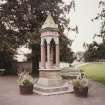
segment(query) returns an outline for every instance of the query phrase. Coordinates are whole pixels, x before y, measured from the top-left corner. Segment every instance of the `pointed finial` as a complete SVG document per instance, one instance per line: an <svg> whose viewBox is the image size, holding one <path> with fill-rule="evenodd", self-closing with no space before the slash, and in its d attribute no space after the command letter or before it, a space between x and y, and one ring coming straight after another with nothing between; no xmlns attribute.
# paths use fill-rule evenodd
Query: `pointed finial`
<svg viewBox="0 0 105 105"><path fill-rule="evenodd" d="M41 29L50 28L58 29L58 25L56 24L55 23L51 15L51 12L49 12L47 17L44 23L45 24L43 24Z"/></svg>

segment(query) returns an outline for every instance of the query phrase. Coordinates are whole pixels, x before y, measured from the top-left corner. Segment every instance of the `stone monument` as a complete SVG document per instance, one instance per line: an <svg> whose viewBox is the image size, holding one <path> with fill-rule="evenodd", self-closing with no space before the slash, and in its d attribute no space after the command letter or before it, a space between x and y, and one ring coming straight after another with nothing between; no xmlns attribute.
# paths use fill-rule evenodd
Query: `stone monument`
<svg viewBox="0 0 105 105"><path fill-rule="evenodd" d="M47 95L58 94L72 91L69 88L69 87L68 83L63 80L62 79L60 75L59 76L60 69L61 71L60 66L60 60L59 43L59 38L58 29L58 25L56 24L55 23L51 15L52 14L49 14L46 20L42 26L41 31L41 63L39 69L40 67L39 72L39 78L37 82L34 86L34 91L39 94L42 95Z"/></svg>

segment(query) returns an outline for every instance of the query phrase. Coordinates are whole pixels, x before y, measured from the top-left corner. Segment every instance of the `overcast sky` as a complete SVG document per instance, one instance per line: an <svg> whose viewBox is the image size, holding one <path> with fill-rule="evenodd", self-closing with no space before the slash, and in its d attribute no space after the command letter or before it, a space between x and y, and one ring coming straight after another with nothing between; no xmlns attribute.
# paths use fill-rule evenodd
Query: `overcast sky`
<svg viewBox="0 0 105 105"><path fill-rule="evenodd" d="M77 25L79 30L79 34L78 35L74 33L70 32L69 35L69 37L74 39L74 41L72 45L72 47L73 51L77 52L78 51L84 51L83 44L85 42L89 43L92 42L94 34L97 33L98 33L99 29L99 22L95 21L97 22L92 22L91 19L95 17L97 15L98 11L98 4L99 0L75 0L76 6L75 14L74 12L72 12L71 17L71 24ZM65 0L64 1L68 2L71 0ZM99 38L98 41L100 41Z"/></svg>

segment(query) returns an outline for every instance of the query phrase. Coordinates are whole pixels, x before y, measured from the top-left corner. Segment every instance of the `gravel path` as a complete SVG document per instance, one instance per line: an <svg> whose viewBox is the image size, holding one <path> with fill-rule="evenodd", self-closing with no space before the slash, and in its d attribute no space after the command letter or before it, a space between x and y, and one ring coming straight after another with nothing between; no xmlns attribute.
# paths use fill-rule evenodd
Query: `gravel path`
<svg viewBox="0 0 105 105"><path fill-rule="evenodd" d="M90 81L91 86L90 87L89 92L89 96L87 98L83 98L75 96L73 93L57 95L49 96L41 96L37 95L34 93L33 95L25 96L19 94L19 90L17 85L16 83L17 77L13 77L5 76L7 77L3 76L5 77L0 77L0 105L105 105L105 86L99 83L92 81Z"/></svg>

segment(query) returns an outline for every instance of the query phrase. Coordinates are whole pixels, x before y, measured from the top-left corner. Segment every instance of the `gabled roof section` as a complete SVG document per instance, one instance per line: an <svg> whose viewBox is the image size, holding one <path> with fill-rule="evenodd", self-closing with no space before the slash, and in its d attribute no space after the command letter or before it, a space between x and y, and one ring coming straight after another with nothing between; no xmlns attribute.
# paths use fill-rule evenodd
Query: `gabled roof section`
<svg viewBox="0 0 105 105"><path fill-rule="evenodd" d="M41 29L49 28L58 29L58 25L56 24L55 23L51 15L51 14L50 12L46 19L44 23L45 24L43 24Z"/></svg>

